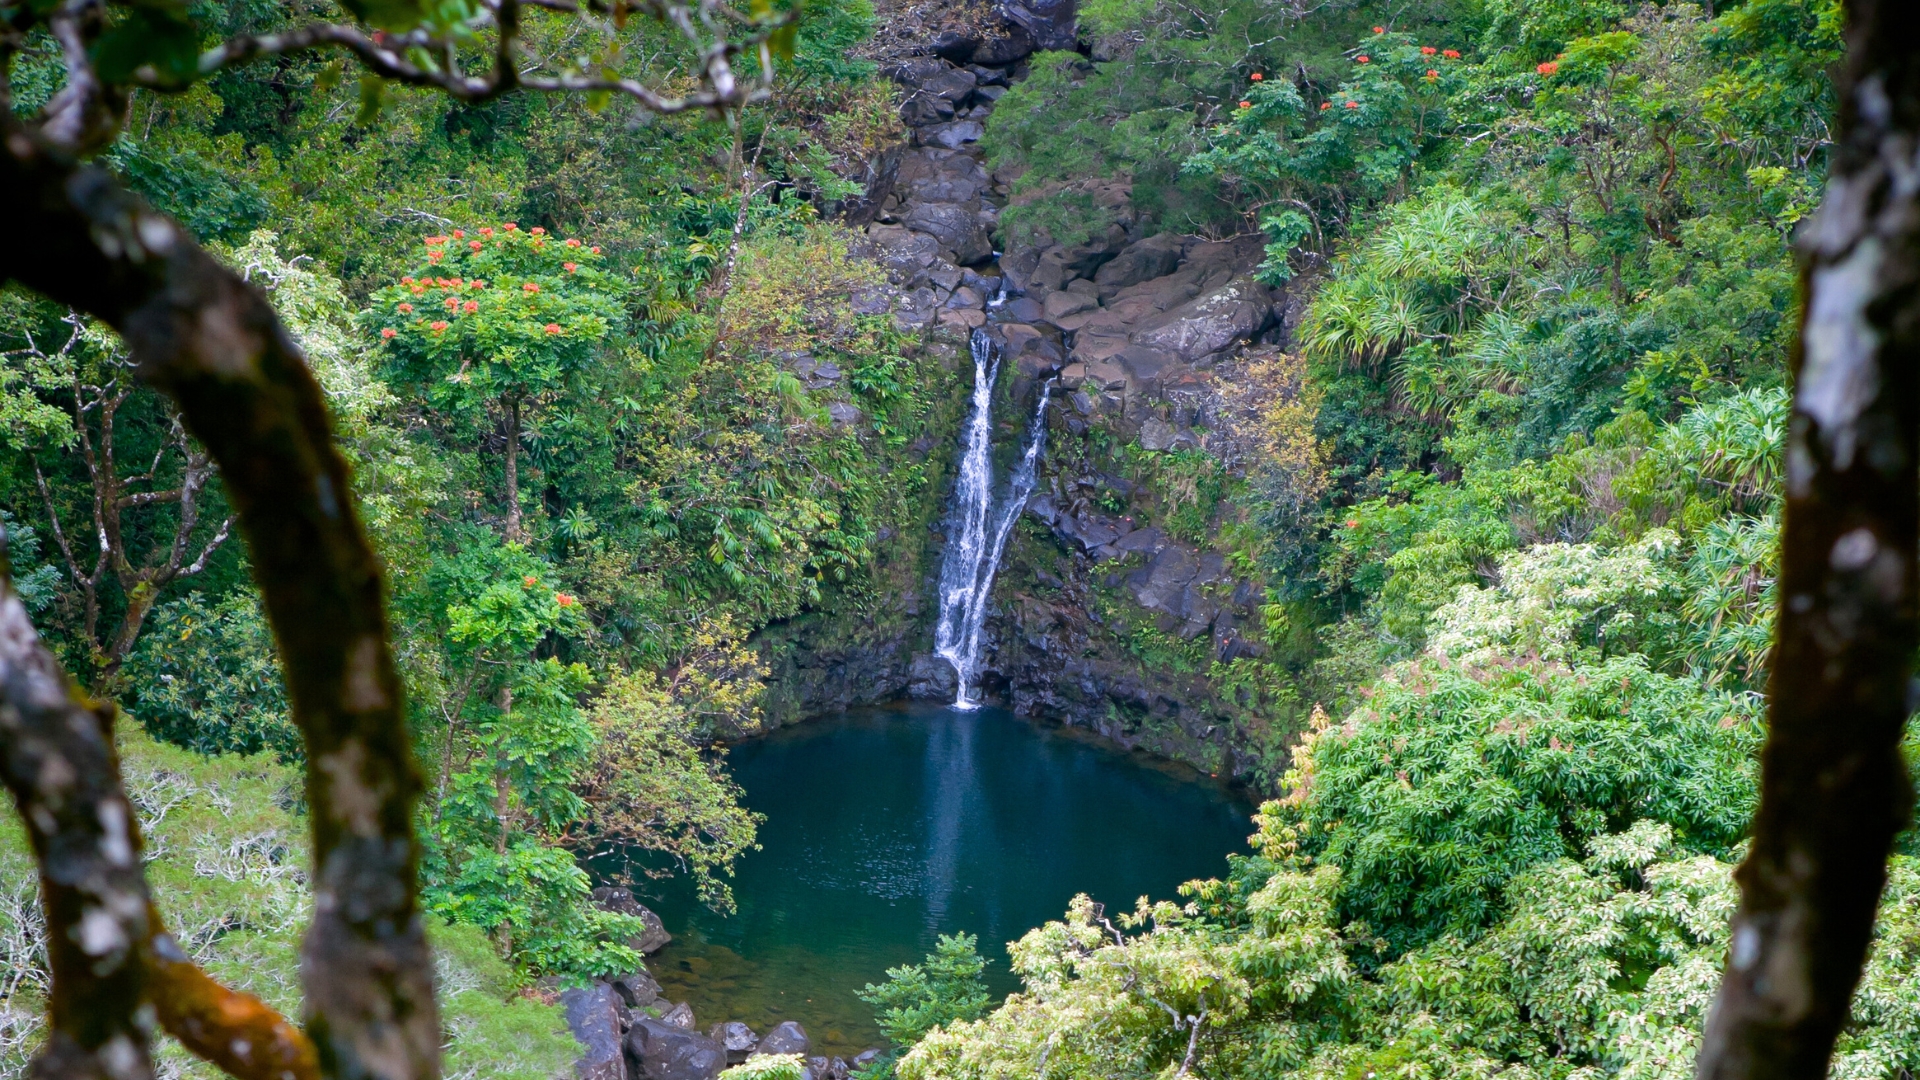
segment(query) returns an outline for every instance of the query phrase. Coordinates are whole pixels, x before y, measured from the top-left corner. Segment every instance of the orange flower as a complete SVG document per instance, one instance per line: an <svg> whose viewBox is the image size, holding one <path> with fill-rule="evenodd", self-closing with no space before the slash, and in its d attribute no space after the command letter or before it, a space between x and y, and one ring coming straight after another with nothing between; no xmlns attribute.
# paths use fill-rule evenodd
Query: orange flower
<svg viewBox="0 0 1920 1080"><path fill-rule="evenodd" d="M535 226L531 230L531 235L540 236L545 234L544 228Z"/></svg>
<svg viewBox="0 0 1920 1080"><path fill-rule="evenodd" d="M1382 26L1375 26L1371 28L1375 34L1384 34L1386 29Z"/></svg>
<svg viewBox="0 0 1920 1080"><path fill-rule="evenodd" d="M481 279L473 279L470 283L473 288L478 289L482 289L486 287L486 282Z"/></svg>
<svg viewBox="0 0 1920 1080"><path fill-rule="evenodd" d="M1428 69L1425 74L1425 78L1429 81L1437 80L1437 70L1432 69Z"/></svg>
<svg viewBox="0 0 1920 1080"><path fill-rule="evenodd" d="M1345 523L1346 528L1357 528L1360 523L1358 519L1350 518Z"/></svg>
<svg viewBox="0 0 1920 1080"><path fill-rule="evenodd" d="M545 324L544 330L547 335L559 335L562 331L560 325L553 323Z"/></svg>
<svg viewBox="0 0 1920 1080"><path fill-rule="evenodd" d="M481 241L475 240L469 243L470 250L477 252L481 250L483 246Z"/></svg>
<svg viewBox="0 0 1920 1080"><path fill-rule="evenodd" d="M412 313L414 309L412 304L404 301L397 305L397 310L402 314Z"/></svg>
<svg viewBox="0 0 1920 1080"><path fill-rule="evenodd" d="M602 250L600 246L594 246L589 249L593 254L597 255L601 254Z"/></svg>
<svg viewBox="0 0 1920 1080"><path fill-rule="evenodd" d="M396 336L397 332L394 328L383 328L381 332L381 337L384 339L390 339Z"/></svg>
<svg viewBox="0 0 1920 1080"><path fill-rule="evenodd" d="M1368 64L1370 61L1370 57L1366 55L1360 55L1356 57L1356 61L1361 64Z"/></svg>
<svg viewBox="0 0 1920 1080"><path fill-rule="evenodd" d="M535 576L531 575L523 577L523 587L527 588L531 588L535 585L537 580Z"/></svg>
<svg viewBox="0 0 1920 1080"><path fill-rule="evenodd" d="M435 321L430 324L430 329L436 332L441 332L447 329L450 324L445 321Z"/></svg>
<svg viewBox="0 0 1920 1080"><path fill-rule="evenodd" d="M565 241L565 246L572 248L578 248L582 245L578 239L570 238Z"/></svg>
<svg viewBox="0 0 1920 1080"><path fill-rule="evenodd" d="M1553 61L1549 61L1538 64L1536 70L1539 75L1546 77L1550 77L1556 73L1558 69L1558 63Z"/></svg>
<svg viewBox="0 0 1920 1080"><path fill-rule="evenodd" d="M445 243L447 238L443 236L429 236L423 239L427 246L436 246Z"/></svg>
<svg viewBox="0 0 1920 1080"><path fill-rule="evenodd" d="M469 314L476 313L478 309L478 305L476 301L467 301L463 306L463 311Z"/></svg>
<svg viewBox="0 0 1920 1080"><path fill-rule="evenodd" d="M516 231L518 227L516 222L508 222L503 224L502 228L509 232Z"/></svg>
<svg viewBox="0 0 1920 1080"><path fill-rule="evenodd" d="M479 235L483 237L491 237L495 230L491 227L482 227L479 231Z"/></svg>
<svg viewBox="0 0 1920 1080"><path fill-rule="evenodd" d="M1448 49L1443 51L1441 55L1448 59L1458 59L1462 56L1458 50Z"/></svg>
<svg viewBox="0 0 1920 1080"><path fill-rule="evenodd" d="M1243 110L1250 108L1251 102L1243 100L1238 103L1238 108Z"/></svg>
<svg viewBox="0 0 1920 1080"><path fill-rule="evenodd" d="M558 605L563 608L567 608L573 606L575 602L575 598L569 594L563 593L555 593L555 599Z"/></svg>
<svg viewBox="0 0 1920 1080"><path fill-rule="evenodd" d="M1420 51L1422 55L1427 56L1435 55L1437 51L1435 47L1429 46L1421 46Z"/></svg>
<svg viewBox="0 0 1920 1080"><path fill-rule="evenodd" d="M528 282L523 284L523 291L529 294L534 294L540 291L539 287L536 283Z"/></svg>
<svg viewBox="0 0 1920 1080"><path fill-rule="evenodd" d="M1263 80L1263 74L1259 72L1255 72L1250 74L1250 79L1253 81L1258 82Z"/></svg>
<svg viewBox="0 0 1920 1080"><path fill-rule="evenodd" d="M578 264L571 262L562 263L564 270L571 273L577 270Z"/></svg>
<svg viewBox="0 0 1920 1080"><path fill-rule="evenodd" d="M463 239L465 235L464 231L456 229L452 231L451 235L453 239Z"/></svg>
<svg viewBox="0 0 1920 1080"><path fill-rule="evenodd" d="M429 261L436 263L442 260L445 254L443 250L434 250L429 253Z"/></svg>
<svg viewBox="0 0 1920 1080"><path fill-rule="evenodd" d="M1347 109L1358 109L1361 105L1356 101L1350 100L1345 103L1344 107Z"/></svg>
<svg viewBox="0 0 1920 1080"><path fill-rule="evenodd" d="M460 303L458 299L453 297L448 297L445 301L445 305L450 312L456 310Z"/></svg>
<svg viewBox="0 0 1920 1080"><path fill-rule="evenodd" d="M1322 102L1319 108L1323 112L1332 108L1332 102Z"/></svg>
<svg viewBox="0 0 1920 1080"><path fill-rule="evenodd" d="M416 279L410 276L401 278L402 284L410 285L414 284Z"/></svg>

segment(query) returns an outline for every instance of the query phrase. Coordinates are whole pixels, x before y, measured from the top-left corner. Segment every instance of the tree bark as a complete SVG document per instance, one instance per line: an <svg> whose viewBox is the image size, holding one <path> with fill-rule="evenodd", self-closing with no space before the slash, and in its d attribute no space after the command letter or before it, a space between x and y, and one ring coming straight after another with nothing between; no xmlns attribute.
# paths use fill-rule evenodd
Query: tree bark
<svg viewBox="0 0 1920 1080"><path fill-rule="evenodd" d="M350 498L348 468L333 444L323 393L264 297L99 169L80 165L17 126L0 143L0 191L11 210L9 242L0 246L0 275L99 318L122 334L143 376L176 401L187 426L216 460L246 538L285 670L293 714L307 745L306 790L313 840L315 910L302 957L307 1025L323 1071L334 1077L428 1080L438 1075L440 1032L432 989L432 963L416 898L419 849L411 828L420 781L412 759L400 684L390 648L381 571Z"/></svg>
<svg viewBox="0 0 1920 1080"><path fill-rule="evenodd" d="M516 396L507 399L505 454L505 487L506 507L505 538L512 543L523 541L521 508L519 494L518 456L520 436L520 401Z"/></svg>
<svg viewBox="0 0 1920 1080"><path fill-rule="evenodd" d="M1839 135L1824 205L1804 235L1806 309L1795 367L1795 396L1786 449L1786 495L1778 624L1761 792L1750 854L1737 873L1742 895L1724 980L1696 1064L1699 1080L1823 1078L1864 962L1892 841L1909 814L1912 791L1897 744L1913 698L1908 672L1916 644L1916 539L1920 526L1920 215L1914 178L1920 142L1920 9L1902 0L1852 0L1848 63L1841 83Z"/></svg>

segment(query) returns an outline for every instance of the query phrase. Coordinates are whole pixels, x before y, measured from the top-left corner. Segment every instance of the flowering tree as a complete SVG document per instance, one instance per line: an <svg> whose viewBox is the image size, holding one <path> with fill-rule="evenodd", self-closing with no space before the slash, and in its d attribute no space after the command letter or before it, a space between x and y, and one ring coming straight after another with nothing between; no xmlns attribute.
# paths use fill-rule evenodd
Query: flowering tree
<svg viewBox="0 0 1920 1080"><path fill-rule="evenodd" d="M99 0L61 0L11 9L0 39L0 201L12 209L8 242L0 247L0 283L14 283L99 320L119 333L139 374L175 401L185 427L220 467L283 658L292 715L304 738L316 915L303 945L304 1032L252 999L225 990L183 958L148 899L134 818L113 753L110 707L79 697L35 633L18 593L0 581L0 773L23 816L42 875L52 977L49 1033L35 1075L145 1080L153 1020L233 1076L429 1079L438 1075L441 1038L418 892L414 804L420 789L391 645L381 569L361 524L319 385L264 295L89 159L112 143L125 125L133 92L180 93L212 73L270 55L320 49L345 51L364 69L363 102L377 107L385 79L438 90L473 104L519 89L624 96L657 113L706 108L730 114L768 93L773 52L791 45L793 10L760 3L748 14L714 0L654 0L640 7L681 36L694 61L668 94L623 75L623 49L640 30L624 0L344 0L343 20L207 42L206 7ZM37 113L16 112L8 78L28 42L53 41L64 83ZM522 24L534 19L578 21L565 58L524 55ZM743 55L759 62L746 79L735 70Z"/></svg>
<svg viewBox="0 0 1920 1080"><path fill-rule="evenodd" d="M602 251L577 239L556 240L537 227L525 232L511 223L425 238L426 264L419 272L375 293L362 323L379 334L390 378L419 390L428 405L459 422L497 422L504 438L505 537L514 543L524 539L519 492L519 444L529 411L550 399L593 358L595 347L622 315L613 280L599 266Z"/></svg>

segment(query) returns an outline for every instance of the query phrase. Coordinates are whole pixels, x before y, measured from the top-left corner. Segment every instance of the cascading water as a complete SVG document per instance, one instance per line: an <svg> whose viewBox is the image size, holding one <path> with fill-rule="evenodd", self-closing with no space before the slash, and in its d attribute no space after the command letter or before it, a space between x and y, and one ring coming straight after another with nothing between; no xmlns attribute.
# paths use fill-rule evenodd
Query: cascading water
<svg viewBox="0 0 1920 1080"><path fill-rule="evenodd" d="M1046 410L1052 383L1043 384L1023 455L1013 473L1005 498L994 506L991 452L991 396L998 371L999 353L986 333L977 329L971 337L975 382L940 581L940 612L935 634L935 653L953 666L957 676L956 708L976 709L975 686L979 673L979 649L986 608L1005 543L1035 484L1036 465L1044 444Z"/></svg>

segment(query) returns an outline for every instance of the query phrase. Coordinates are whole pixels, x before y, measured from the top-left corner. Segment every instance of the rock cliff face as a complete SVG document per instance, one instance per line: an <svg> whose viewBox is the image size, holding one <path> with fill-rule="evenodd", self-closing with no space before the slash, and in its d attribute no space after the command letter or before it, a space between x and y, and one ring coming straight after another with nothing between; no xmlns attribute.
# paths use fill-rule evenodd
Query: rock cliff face
<svg viewBox="0 0 1920 1080"><path fill-rule="evenodd" d="M850 214L893 283L886 302L900 328L918 332L960 370L968 333L984 328L1005 357L994 406L1001 478L1043 380L1056 387L1046 415L1050 440L1038 489L1004 561L988 625L985 688L1022 715L1091 728L1112 739L1221 771L1235 769L1235 708L1207 678L1211 665L1258 653L1261 584L1233 571L1215 539L1235 510L1221 505L1196 521L1195 499L1172 474L1218 452L1222 393L1242 377L1247 355L1285 344L1289 299L1254 278L1263 254L1259 237L1212 239L1152 231L1137 220L1124 179L1089 185L1089 198L1111 221L1104 233L1070 246L1038 237L1004 250L1000 218L1017 168L995 175L976 146L992 113L1035 49L1073 47L1072 0L1029 0L927 34L915 52L886 60L882 70L897 83L910 140L877 162L867 194ZM780 722L901 694L950 700L954 673L929 653L944 507L929 507L924 521L903 522L875 583L882 598L862 618L808 617L762 635L776 664L768 715ZM947 494L959 417L957 409L923 437Z"/></svg>

